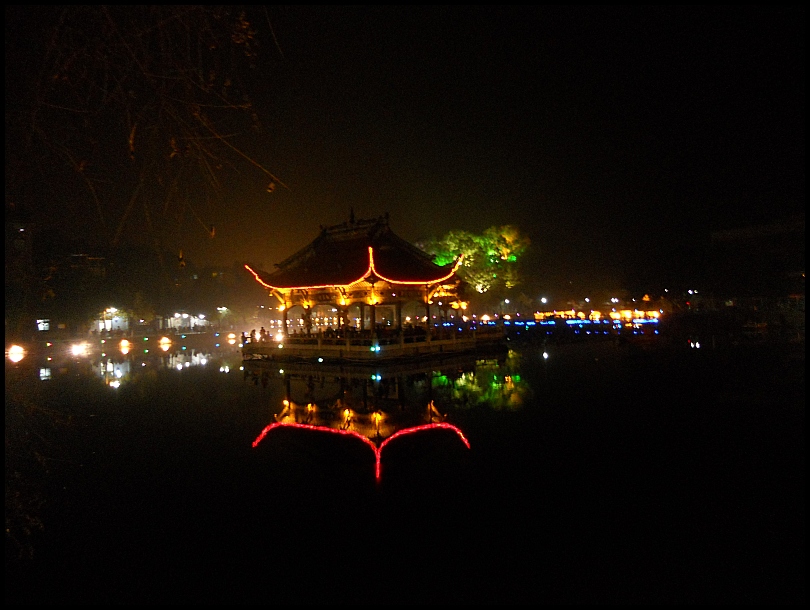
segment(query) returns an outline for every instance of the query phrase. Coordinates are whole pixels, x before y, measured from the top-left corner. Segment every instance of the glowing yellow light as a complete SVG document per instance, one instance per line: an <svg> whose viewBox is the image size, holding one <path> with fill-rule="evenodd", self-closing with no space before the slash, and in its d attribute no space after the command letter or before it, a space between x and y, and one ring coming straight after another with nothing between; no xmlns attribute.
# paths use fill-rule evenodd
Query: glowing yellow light
<svg viewBox="0 0 810 610"><path fill-rule="evenodd" d="M119 346L121 353L125 355L129 353L131 346L130 342L126 339L122 339L119 345Z"/></svg>
<svg viewBox="0 0 810 610"><path fill-rule="evenodd" d="M15 363L19 362L25 357L26 353L25 349L21 346L17 345L11 345L8 350L7 355L9 360Z"/></svg>
<svg viewBox="0 0 810 610"><path fill-rule="evenodd" d="M87 343L83 342L84 343L75 344L71 346L71 352L73 356L81 357L87 355L89 347Z"/></svg>

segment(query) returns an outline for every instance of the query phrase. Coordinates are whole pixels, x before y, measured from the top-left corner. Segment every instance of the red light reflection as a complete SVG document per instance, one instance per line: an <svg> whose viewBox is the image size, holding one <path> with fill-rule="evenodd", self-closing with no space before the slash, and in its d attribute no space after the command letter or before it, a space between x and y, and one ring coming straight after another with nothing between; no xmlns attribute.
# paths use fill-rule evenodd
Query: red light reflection
<svg viewBox="0 0 810 610"><path fill-rule="evenodd" d="M375 476L378 483L381 478L381 457L382 449L389 443L395 439L405 435L432 429L447 429L455 432L467 448L471 448L469 442L459 428L445 422L426 424L400 430L384 440L378 447L367 437L353 430L344 430L321 426L288 422L275 422L266 426L251 445L255 448L271 430L283 426L345 435L357 438L372 448L375 454Z"/></svg>

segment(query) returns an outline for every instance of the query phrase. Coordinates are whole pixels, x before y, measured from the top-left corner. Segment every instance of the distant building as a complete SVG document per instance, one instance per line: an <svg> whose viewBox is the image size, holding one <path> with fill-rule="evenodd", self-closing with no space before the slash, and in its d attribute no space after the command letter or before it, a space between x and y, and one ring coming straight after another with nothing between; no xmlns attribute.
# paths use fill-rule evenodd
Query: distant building
<svg viewBox="0 0 810 610"><path fill-rule="evenodd" d="M13 204L7 204L5 228L5 331L7 335L18 337L33 333L33 314L29 315L33 307L34 297L32 289L35 275L33 257L33 226L29 218L18 210Z"/></svg>
<svg viewBox="0 0 810 610"><path fill-rule="evenodd" d="M805 221L803 216L779 223L718 231L711 234L710 270L711 284L715 295L725 300L735 299L741 302L762 299L804 298L804 286L805 266Z"/></svg>
<svg viewBox="0 0 810 610"><path fill-rule="evenodd" d="M803 214L798 217L770 224L731 229L712 233L708 275L712 302L715 309L733 309L749 321L803 335L805 311L805 220Z"/></svg>

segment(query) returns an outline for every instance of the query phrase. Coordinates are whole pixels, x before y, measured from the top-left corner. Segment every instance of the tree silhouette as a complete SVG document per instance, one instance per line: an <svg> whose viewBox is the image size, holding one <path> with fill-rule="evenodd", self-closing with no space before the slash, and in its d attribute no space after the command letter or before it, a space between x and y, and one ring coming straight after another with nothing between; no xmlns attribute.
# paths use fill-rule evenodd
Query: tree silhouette
<svg viewBox="0 0 810 610"><path fill-rule="evenodd" d="M269 29L264 7L181 5L67 5L7 8L6 15L6 200L41 210L48 202L74 228L81 220L100 243L116 249L131 237L151 243L159 253L185 221L199 227L199 234L212 239L216 232L206 216L229 177L249 167L267 192L287 185L245 151L246 135L260 134L261 126L245 83L258 65L262 39L258 26Z"/></svg>

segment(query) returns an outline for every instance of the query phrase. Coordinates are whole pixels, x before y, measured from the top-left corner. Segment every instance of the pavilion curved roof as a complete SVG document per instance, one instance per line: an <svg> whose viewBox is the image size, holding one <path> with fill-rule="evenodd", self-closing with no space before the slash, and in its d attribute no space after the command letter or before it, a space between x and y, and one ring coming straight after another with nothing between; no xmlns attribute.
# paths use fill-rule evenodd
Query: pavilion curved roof
<svg viewBox="0 0 810 610"><path fill-rule="evenodd" d="M390 283L420 285L432 284L449 279L456 272L457 264L443 267L436 265L428 254L398 236L389 228L387 215L373 220L350 220L341 224L328 227L321 227L321 233L308 245L276 265L276 271L267 272L246 267L264 287L279 290L347 287L365 280L381 279Z"/></svg>

